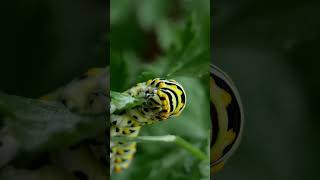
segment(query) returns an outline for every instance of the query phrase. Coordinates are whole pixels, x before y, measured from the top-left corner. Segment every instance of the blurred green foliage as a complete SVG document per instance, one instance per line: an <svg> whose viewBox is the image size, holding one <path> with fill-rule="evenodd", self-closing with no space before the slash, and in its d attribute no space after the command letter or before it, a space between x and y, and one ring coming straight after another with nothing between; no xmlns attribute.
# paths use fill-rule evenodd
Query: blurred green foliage
<svg viewBox="0 0 320 180"><path fill-rule="evenodd" d="M111 90L119 92L125 91L137 83L158 77L175 79L182 84L187 94L187 105L181 116L165 122L143 127L140 135L164 135L171 134L179 136L199 147L209 156L209 140L210 120L208 76L210 59L210 8L208 0L195 1L157 1L153 0L123 1L111 0L111 31L110 35L111 55ZM112 180L137 179L153 180L162 179L209 179L209 161L201 162L184 150L174 144L158 143L139 143L137 147L137 153L129 169L119 174L112 174Z"/></svg>
<svg viewBox="0 0 320 180"><path fill-rule="evenodd" d="M100 124L104 124L105 120L104 115L88 116L82 116L71 112L60 103L52 102L45 102L40 100L32 99L0 93L0 98L3 103L0 110L2 116L1 120L5 126L5 132L16 140L19 147L20 154L22 152L32 153L36 152L40 153L46 151L55 151L76 143L89 137L93 137L104 132L105 128ZM28 159L28 157L20 157L23 158Z"/></svg>
<svg viewBox="0 0 320 180"><path fill-rule="evenodd" d="M319 154L320 148L318 144L319 132L319 92L320 88L319 77L319 62L320 26L319 21L320 13L319 9L320 5L319 1L281 1L269 0L257 1L249 0L243 1L229 0L215 1L212 7L213 11L213 62L225 71L230 74L239 89L244 105L245 119L245 126L242 142L238 150L226 165L224 170L217 175L216 179L223 180L235 179L240 180L254 179L265 180L279 180L288 179L292 180L311 179L318 179L319 162L320 158Z"/></svg>

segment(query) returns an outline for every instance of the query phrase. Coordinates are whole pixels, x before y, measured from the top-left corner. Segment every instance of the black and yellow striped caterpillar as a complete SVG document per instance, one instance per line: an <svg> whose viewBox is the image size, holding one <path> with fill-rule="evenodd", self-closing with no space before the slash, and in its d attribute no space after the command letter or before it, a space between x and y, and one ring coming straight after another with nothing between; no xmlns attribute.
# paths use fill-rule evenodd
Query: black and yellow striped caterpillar
<svg viewBox="0 0 320 180"><path fill-rule="evenodd" d="M212 65L211 68L210 79L211 91L210 89L211 107L212 130L211 139L211 173L214 174L222 169L226 161L235 151L239 145L243 128L243 109L240 98L238 92L229 76L217 67Z"/></svg>
<svg viewBox="0 0 320 180"><path fill-rule="evenodd" d="M171 117L180 115L186 105L186 93L182 86L174 80L168 80L158 78L138 84L132 88L124 92L124 94L134 97L139 97L145 100L143 104L134 108L126 110L117 114L111 115L111 126L110 130L111 136L121 136L136 137L138 134L142 126L166 120ZM110 146L111 150L110 155L111 167L110 171L120 172L124 169L128 168L136 151L136 142L111 142Z"/></svg>
<svg viewBox="0 0 320 180"><path fill-rule="evenodd" d="M88 71L65 86L41 97L42 100L49 101L57 101L66 106L69 110L79 114L87 115L104 114L108 111L109 101L108 97L109 89L109 68L90 68ZM77 178L86 177L85 179L93 180L97 180L102 178L106 178L107 174L107 146L106 134L103 133L94 139L89 139L82 143L65 150L58 157L66 170L70 172Z"/></svg>

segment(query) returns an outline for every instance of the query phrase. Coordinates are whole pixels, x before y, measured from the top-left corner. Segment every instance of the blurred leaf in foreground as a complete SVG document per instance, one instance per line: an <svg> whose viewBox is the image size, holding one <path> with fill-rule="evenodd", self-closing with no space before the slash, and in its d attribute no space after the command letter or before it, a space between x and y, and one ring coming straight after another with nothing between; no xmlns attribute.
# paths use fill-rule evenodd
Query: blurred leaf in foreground
<svg viewBox="0 0 320 180"><path fill-rule="evenodd" d="M72 113L61 104L37 100L0 93L0 98L13 116L5 118L4 122L4 126L10 135L14 137L20 145L22 151L32 152L42 150L52 150L67 146L78 142L89 137L93 137L98 134L103 132L106 128L105 123L106 114L91 116L85 116Z"/></svg>

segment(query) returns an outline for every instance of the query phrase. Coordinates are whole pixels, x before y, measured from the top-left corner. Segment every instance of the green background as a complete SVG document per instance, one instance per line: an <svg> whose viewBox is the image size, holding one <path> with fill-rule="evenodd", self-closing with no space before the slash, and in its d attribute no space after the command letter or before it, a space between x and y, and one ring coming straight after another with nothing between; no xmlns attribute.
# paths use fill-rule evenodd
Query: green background
<svg viewBox="0 0 320 180"><path fill-rule="evenodd" d="M112 174L111 180L126 180L130 179L159 180L166 179L171 180L210 179L209 162L209 132L210 128L209 89L210 35L210 29L209 0L195 1L145 0L133 1L127 0L121 1L115 0L111 2L110 25L110 38L111 90L121 92L128 89L137 83L156 77L174 79L181 83L187 93L187 101L186 108L179 117L170 119L165 122L142 127L141 135L157 136L170 134L180 136L196 147L200 148L208 157L207 161L200 162L185 150L173 143L138 143L137 152L130 167L126 170L119 174Z"/></svg>

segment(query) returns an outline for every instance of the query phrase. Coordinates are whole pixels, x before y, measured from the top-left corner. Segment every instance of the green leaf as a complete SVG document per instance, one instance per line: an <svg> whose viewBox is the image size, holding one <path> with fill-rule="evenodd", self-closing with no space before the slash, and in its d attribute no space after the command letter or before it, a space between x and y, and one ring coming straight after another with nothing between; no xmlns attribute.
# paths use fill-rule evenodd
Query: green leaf
<svg viewBox="0 0 320 180"><path fill-rule="evenodd" d="M179 75L189 76L194 77L200 77L204 74L206 74L209 72L210 58L210 47L206 44L202 42L201 35L201 30L198 26L195 15L189 17L188 22L187 20L184 28L181 32L179 37L181 46L180 49L178 46L172 50L173 52L169 54L169 61L171 61L170 67L167 72L168 77Z"/></svg>
<svg viewBox="0 0 320 180"><path fill-rule="evenodd" d="M202 50L197 51L193 51L192 53L188 53L184 54L180 57L180 59L184 59L183 61L179 61L174 64L172 68L168 71L166 76L168 77L177 76L184 76L197 77L201 77L206 74L209 74L210 60L209 62L210 56L210 55L208 51Z"/></svg>
<svg viewBox="0 0 320 180"><path fill-rule="evenodd" d="M144 72L143 72L139 75L138 80L138 82L146 82L147 80L156 78L157 76L155 73L147 71L146 71Z"/></svg>
<svg viewBox="0 0 320 180"><path fill-rule="evenodd" d="M141 26L145 29L150 29L157 24L160 20L166 16L168 8L170 4L168 0L160 0L162 1L156 0L140 0L139 4L138 2L137 5L137 14L138 20Z"/></svg>
<svg viewBox="0 0 320 180"><path fill-rule="evenodd" d="M134 2L130 0L124 0L120 1L116 0L111 0L111 2L110 3L113 8L110 8L110 24L114 24L119 23L124 20L128 17L131 11L131 8Z"/></svg>
<svg viewBox="0 0 320 180"><path fill-rule="evenodd" d="M112 113L121 111L125 109L129 109L142 104L144 101L144 99L139 98L135 98L131 96L127 95L126 95L122 93L112 91L110 92L111 98L111 108L110 112Z"/></svg>

